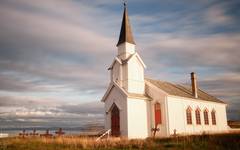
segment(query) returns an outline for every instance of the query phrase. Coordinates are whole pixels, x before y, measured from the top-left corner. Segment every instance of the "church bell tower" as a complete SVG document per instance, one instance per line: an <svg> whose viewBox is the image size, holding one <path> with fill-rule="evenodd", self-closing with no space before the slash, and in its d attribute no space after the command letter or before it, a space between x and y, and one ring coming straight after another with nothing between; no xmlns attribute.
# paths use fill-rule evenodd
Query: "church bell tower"
<svg viewBox="0 0 240 150"><path fill-rule="evenodd" d="M125 3L124 5L124 11L123 15L121 28L119 38L117 45L118 49L118 57L122 59L126 59L131 55L135 53L135 42L132 33L130 24L127 10L126 5Z"/></svg>
<svg viewBox="0 0 240 150"><path fill-rule="evenodd" d="M109 68L111 80L107 90L104 95L101 101L105 103L105 129L111 129L112 136L119 136L131 138L146 138L149 132L148 117L147 118L148 112L147 113L148 99L145 95L144 68L147 68L139 55L136 50L136 45L133 36L128 15L126 4L124 4L124 9L121 27L119 38L117 45L117 54Z"/></svg>
<svg viewBox="0 0 240 150"><path fill-rule="evenodd" d="M136 51L136 45L133 36L130 23L126 4L124 4L124 9L121 27L119 38L117 45L117 49L118 51L117 56L115 59L118 63L113 64L110 68L111 72L111 81L118 83L118 85L122 87L126 92L131 93L140 94L144 94L144 88L145 90L144 83L144 70L146 66L139 55Z"/></svg>

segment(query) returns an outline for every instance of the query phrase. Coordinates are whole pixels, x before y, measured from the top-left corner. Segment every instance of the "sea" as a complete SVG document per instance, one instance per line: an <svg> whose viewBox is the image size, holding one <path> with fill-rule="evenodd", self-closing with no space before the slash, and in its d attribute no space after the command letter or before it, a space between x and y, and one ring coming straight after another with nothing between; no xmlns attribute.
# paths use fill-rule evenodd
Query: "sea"
<svg viewBox="0 0 240 150"><path fill-rule="evenodd" d="M63 133L64 131L66 135L81 135L96 134L101 132L104 130L104 126L103 119L88 120L72 119L66 119L68 118L62 119L62 118L58 120L54 119L48 119L44 121L38 121L38 122L30 120L24 119L26 120L18 120L14 119L14 121L9 120L7 121L0 118L0 133L6 133L10 136L15 136L20 134L18 133L22 133L25 129L25 133L33 133L33 130L36 130L36 133L42 134L46 133L46 129L47 131L48 129L50 134L55 134L55 132L61 128L62 128Z"/></svg>

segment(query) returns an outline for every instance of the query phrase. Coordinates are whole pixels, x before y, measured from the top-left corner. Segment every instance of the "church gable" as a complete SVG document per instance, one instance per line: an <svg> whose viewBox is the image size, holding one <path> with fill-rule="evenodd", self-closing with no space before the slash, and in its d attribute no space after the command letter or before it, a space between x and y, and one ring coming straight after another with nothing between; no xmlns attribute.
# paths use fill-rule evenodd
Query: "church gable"
<svg viewBox="0 0 240 150"><path fill-rule="evenodd" d="M113 92L111 91L117 90L117 94L118 93L124 96L127 96L127 93L123 90L125 89L123 89L114 82L112 82L109 86L101 101L104 102L105 102L110 94L111 93Z"/></svg>
<svg viewBox="0 0 240 150"><path fill-rule="evenodd" d="M121 58L115 57L112 63L108 69L109 70L113 69L113 66L117 63L121 65L123 65L130 62L133 58L137 58L137 61L138 59L140 66L141 64L143 68L146 68L146 65L145 64L137 52L133 53L135 54L130 55L127 59L123 60L119 59Z"/></svg>
<svg viewBox="0 0 240 150"><path fill-rule="evenodd" d="M122 106L117 102L113 102L111 106L110 104L107 109L106 107L106 113L112 112L111 111L115 106L120 110L122 110Z"/></svg>
<svg viewBox="0 0 240 150"><path fill-rule="evenodd" d="M144 66L135 54L127 63L128 63L128 74L129 72L128 78L133 78L135 80L143 80L144 78Z"/></svg>
<svg viewBox="0 0 240 150"><path fill-rule="evenodd" d="M135 54L130 55L127 59L122 61L123 64L130 63L132 59L135 59L133 58L137 59L137 60L140 66L141 64L142 66L145 70L146 66L145 64L137 52L133 53Z"/></svg>

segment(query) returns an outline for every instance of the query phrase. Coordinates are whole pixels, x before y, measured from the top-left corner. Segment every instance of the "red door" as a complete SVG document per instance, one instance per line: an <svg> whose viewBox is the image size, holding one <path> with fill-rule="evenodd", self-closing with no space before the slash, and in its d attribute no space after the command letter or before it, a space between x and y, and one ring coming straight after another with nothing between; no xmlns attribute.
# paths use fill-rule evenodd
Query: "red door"
<svg viewBox="0 0 240 150"><path fill-rule="evenodd" d="M111 112L111 130L112 136L120 136L120 121L119 110L117 106L115 104Z"/></svg>
<svg viewBox="0 0 240 150"><path fill-rule="evenodd" d="M161 116L161 107L160 103L156 103L155 106L155 127L157 127L157 125L162 123Z"/></svg>

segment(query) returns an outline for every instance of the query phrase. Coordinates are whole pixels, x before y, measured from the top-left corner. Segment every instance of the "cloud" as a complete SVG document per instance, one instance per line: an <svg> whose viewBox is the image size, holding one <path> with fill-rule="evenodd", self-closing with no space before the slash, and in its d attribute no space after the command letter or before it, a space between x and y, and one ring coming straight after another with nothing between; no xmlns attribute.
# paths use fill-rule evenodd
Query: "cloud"
<svg viewBox="0 0 240 150"><path fill-rule="evenodd" d="M90 91L96 91L105 87L104 83L98 81L105 81L106 78L102 72L106 72L107 62L104 56L110 56L109 52L113 49L114 45L108 43L114 43L113 38L108 34L111 33L111 27L104 29L106 27L100 25L102 22L98 16L106 16L103 21L106 26L111 26L114 21L111 17L108 12L98 9L93 9L91 5L83 4L76 8L75 2L55 1L45 1L40 5L30 1L25 0L20 2L14 1L3 1L1 7L1 13L0 17L2 21L0 25L1 29L0 39L0 49L1 53L0 68L4 75L1 75L1 90L6 91L18 92L43 91L47 92L56 91L63 92L65 88L70 91L86 91L87 94ZM96 28L95 22L99 22L99 27L100 28ZM58 3L58 7L56 9L56 3ZM105 34L99 34L105 31ZM99 18L99 21L94 18ZM87 79L92 78L92 80Z"/></svg>
<svg viewBox="0 0 240 150"><path fill-rule="evenodd" d="M205 17L207 22L210 24L215 25L228 25L232 23L234 21L232 17L227 15L226 16L225 9L224 10L223 6L219 5L215 5L211 7L210 7L206 13L206 17Z"/></svg>
<svg viewBox="0 0 240 150"><path fill-rule="evenodd" d="M186 83L190 84L190 79L188 74L193 71L195 71L199 78L200 88L204 89L207 92L219 98L228 103L228 119L239 119L239 108L240 104L236 102L239 101L240 86L239 70L240 62L238 58L240 54L239 48L240 38L239 34L228 34L230 33L223 34L207 35L199 37L197 36L174 36L174 34L156 34L155 32L154 36L148 35L150 40L145 43L144 49L148 50L146 53L142 50L143 56L147 59L144 59L146 64L155 64L147 69L147 73L156 78L162 79L174 82Z"/></svg>
<svg viewBox="0 0 240 150"><path fill-rule="evenodd" d="M88 114L100 114L101 106L97 104L79 104L80 102L95 101L100 99L106 89L109 79L107 68L117 52L115 46L119 32L122 7L121 2L113 1L83 1L45 0L40 3L28 0L17 1L13 0L2 0L0 4L0 53L0 91L2 108L10 108L13 113L17 108L19 115L34 116L62 116L74 117ZM217 1L210 3L206 1L190 2L187 0L179 2L171 1L167 2L153 1L131 1L128 6L132 26L137 44L137 50L143 58L148 67L146 74L154 78L176 82L189 82L188 72L196 71L199 76L201 86L215 96L221 97L229 101L230 109L234 110L233 116L237 114L233 106L239 98L238 76L240 71L239 50L240 38L239 34L238 11L235 7L240 4L233 2L223 2ZM45 108L44 102L53 102L51 106ZM32 105L38 105L38 107L27 107L33 99ZM43 100L43 102L34 102ZM43 112L52 112L47 114Z"/></svg>
<svg viewBox="0 0 240 150"><path fill-rule="evenodd" d="M58 107L63 110L65 111L63 112L78 114L99 114L103 115L104 114L103 103L102 103L99 101L95 102L93 102L81 104L75 105L65 105Z"/></svg>
<svg viewBox="0 0 240 150"><path fill-rule="evenodd" d="M92 21L82 15L90 12L88 7L84 8L83 6L79 6L83 9L77 8L71 2L58 1L59 8L57 10L54 1L46 1L40 5L36 5L36 4L30 1L22 2L16 2L8 4L1 6L1 19L4 23L1 24L3 34L2 33L3 39L7 37L8 42L16 42L14 46L26 48L51 48L51 50L62 51L85 52L94 51L97 53L98 48L104 48L100 51L103 52L111 47L108 43L112 42L111 37L103 36L98 32L94 32L93 27L89 25ZM45 11L30 11L35 9L42 9ZM23 9L21 6L23 5L30 9ZM100 11L93 11L96 12L89 15L92 15ZM9 24L13 24L10 27ZM18 6L17 9L14 7ZM86 21L88 23L86 26ZM8 37L13 39L8 39ZM22 36L22 38L18 37Z"/></svg>
<svg viewBox="0 0 240 150"><path fill-rule="evenodd" d="M40 116L44 117L55 116L65 116L72 115L77 116L77 115L81 116L88 115L103 115L104 111L103 107L103 103L99 101L88 102L82 103L74 103L70 102L66 103L55 99L34 97L26 96L0 96L0 107L2 108L0 112L1 112L3 116L9 115L9 114L15 116L24 116L29 117L33 116L40 117Z"/></svg>
<svg viewBox="0 0 240 150"><path fill-rule="evenodd" d="M239 108L240 104L239 100L240 94L240 87L239 89L240 81L239 76L238 74L230 73L225 73L227 74L216 75L215 77L211 77L204 80L200 81L200 86L204 87L209 93L220 98L226 102L228 106L228 118L231 119L239 120L240 112Z"/></svg>
<svg viewBox="0 0 240 150"><path fill-rule="evenodd" d="M34 87L35 86L30 83L26 82L25 83L23 82L19 82L18 80L10 78L6 76L0 75L0 90L5 91L33 91L34 89L35 88L35 90L41 90L39 89Z"/></svg>
<svg viewBox="0 0 240 150"><path fill-rule="evenodd" d="M42 98L31 96L0 96L0 107L21 107L32 108L40 106L56 106L62 104L61 101L51 98Z"/></svg>
<svg viewBox="0 0 240 150"><path fill-rule="evenodd" d="M104 113L103 104L98 101L90 102L92 103L72 104L68 104L48 105L45 103L33 101L29 102L28 100L19 100L15 101L15 100L8 99L8 101L1 101L5 98L0 98L0 113L1 127L5 129L13 129L21 127L28 128L38 127L39 128L52 128L61 127L65 128L82 127L87 124L97 124L102 127L104 118L103 113Z"/></svg>
<svg viewBox="0 0 240 150"><path fill-rule="evenodd" d="M167 34L155 34L148 44L146 44L144 49L148 49L152 51L145 54L150 56L147 58L153 58L153 60L157 60L159 57L159 64L164 64L167 66L171 66L185 68L204 67L208 68L217 67L224 69L228 69L235 72L239 71L240 62L237 57L240 53L238 49L240 40L240 36L237 34L219 34L208 36L197 37L193 36L186 36L180 37Z"/></svg>

